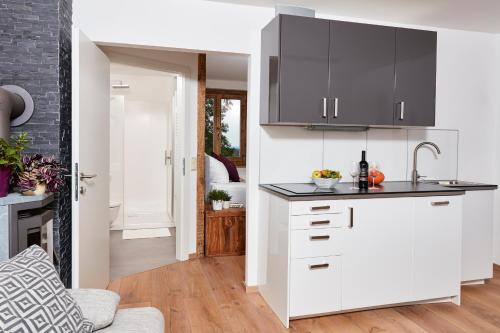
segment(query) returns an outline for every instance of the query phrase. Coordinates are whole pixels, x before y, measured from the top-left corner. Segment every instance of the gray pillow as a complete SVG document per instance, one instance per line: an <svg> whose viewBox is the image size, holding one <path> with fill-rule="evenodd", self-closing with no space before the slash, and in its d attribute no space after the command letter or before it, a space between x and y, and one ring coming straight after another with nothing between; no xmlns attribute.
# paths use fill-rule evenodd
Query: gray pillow
<svg viewBox="0 0 500 333"><path fill-rule="evenodd" d="M24 332L28 333L49 332L87 333L92 331L92 323L84 320L81 310L64 287L47 254L39 246L32 246L11 259L0 263L0 332Z"/></svg>
<svg viewBox="0 0 500 333"><path fill-rule="evenodd" d="M117 308L120 300L120 296L114 292L106 290L96 289L70 289L69 292L73 298L82 310L84 317L93 323L94 327L94 331L104 328L112 324L114 319Z"/></svg>

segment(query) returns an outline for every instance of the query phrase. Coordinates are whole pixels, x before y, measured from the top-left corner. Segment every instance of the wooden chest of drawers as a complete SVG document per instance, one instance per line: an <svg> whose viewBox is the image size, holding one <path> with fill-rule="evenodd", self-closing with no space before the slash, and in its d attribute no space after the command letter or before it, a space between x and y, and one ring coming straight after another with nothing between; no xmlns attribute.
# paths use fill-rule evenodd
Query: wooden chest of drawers
<svg viewBox="0 0 500 333"><path fill-rule="evenodd" d="M245 254L245 225L246 213L245 208L232 208L219 211L214 211L210 205L206 205L205 226L205 256L217 256L240 255Z"/></svg>

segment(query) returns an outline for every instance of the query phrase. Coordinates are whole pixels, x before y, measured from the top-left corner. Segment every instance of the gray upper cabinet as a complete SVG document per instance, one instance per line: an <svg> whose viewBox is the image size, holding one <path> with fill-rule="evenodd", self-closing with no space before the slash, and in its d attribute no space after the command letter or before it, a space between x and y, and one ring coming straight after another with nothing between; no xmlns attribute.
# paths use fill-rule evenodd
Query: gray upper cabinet
<svg viewBox="0 0 500 333"><path fill-rule="evenodd" d="M395 94L395 116L394 125L399 126L435 126L435 102L436 80L436 58L437 36L437 32L398 28L396 32Z"/></svg>
<svg viewBox="0 0 500 333"><path fill-rule="evenodd" d="M278 15L262 30L261 69L261 111L260 122L264 125L294 125L323 124L343 126L433 126L435 114L436 32L423 31L285 15Z"/></svg>
<svg viewBox="0 0 500 333"><path fill-rule="evenodd" d="M329 123L347 125L383 125L392 124L393 118L394 80L395 28L389 27L338 21L332 21L331 26L330 61L330 105Z"/></svg>
<svg viewBox="0 0 500 333"><path fill-rule="evenodd" d="M276 43L280 47L272 52L264 50L262 60L264 71L266 66L270 75L263 75L264 80L263 84L268 87L267 100L265 104L269 105L270 116L268 118L268 123L327 123L327 104L329 72L329 21L306 17L281 15L266 28L262 39L263 44Z"/></svg>

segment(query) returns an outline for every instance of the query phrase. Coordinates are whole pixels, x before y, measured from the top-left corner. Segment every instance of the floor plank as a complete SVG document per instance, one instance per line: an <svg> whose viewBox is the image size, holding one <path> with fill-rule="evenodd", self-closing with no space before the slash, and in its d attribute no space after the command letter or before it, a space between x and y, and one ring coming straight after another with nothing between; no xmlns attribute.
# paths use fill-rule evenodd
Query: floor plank
<svg viewBox="0 0 500 333"><path fill-rule="evenodd" d="M108 289L117 292L121 295L120 308L144 306L155 306L165 315L165 332L230 332L261 332L266 333L283 332L306 333L336 333L395 332L400 333L496 332L500 333L500 267L496 266L494 270L495 277L484 285L462 286L462 296L461 307L450 303L439 303L379 309L290 321L290 329L285 329L258 292L247 294L243 285L244 275L244 257L212 257L192 260L176 263L145 272L118 279L109 284Z"/></svg>

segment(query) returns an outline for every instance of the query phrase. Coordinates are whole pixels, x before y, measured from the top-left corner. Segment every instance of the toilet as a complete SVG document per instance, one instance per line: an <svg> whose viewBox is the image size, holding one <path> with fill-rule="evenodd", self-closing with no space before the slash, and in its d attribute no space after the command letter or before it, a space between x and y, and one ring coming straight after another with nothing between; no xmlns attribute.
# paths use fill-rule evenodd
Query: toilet
<svg viewBox="0 0 500 333"><path fill-rule="evenodd" d="M109 203L109 207L110 221L109 219L110 227L111 227L113 223L117 218L118 217L121 205L121 203L119 202L113 202L113 201Z"/></svg>

